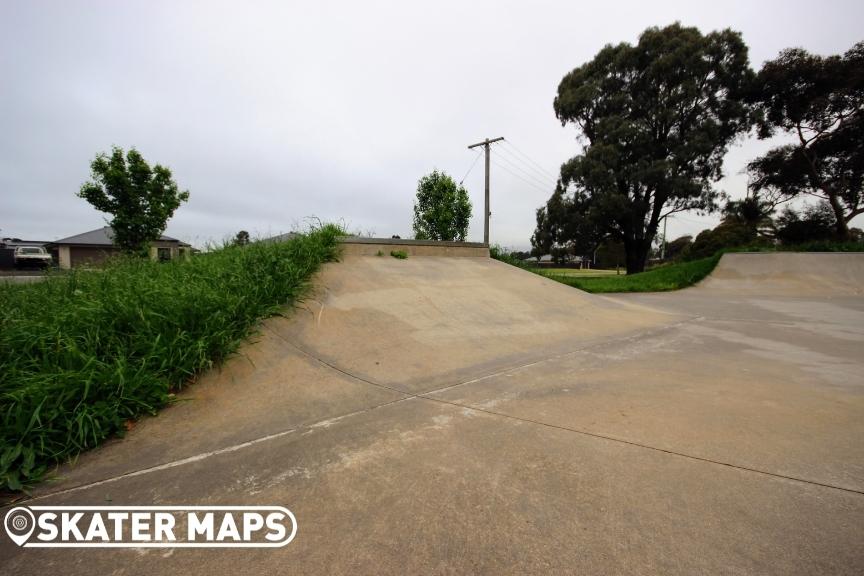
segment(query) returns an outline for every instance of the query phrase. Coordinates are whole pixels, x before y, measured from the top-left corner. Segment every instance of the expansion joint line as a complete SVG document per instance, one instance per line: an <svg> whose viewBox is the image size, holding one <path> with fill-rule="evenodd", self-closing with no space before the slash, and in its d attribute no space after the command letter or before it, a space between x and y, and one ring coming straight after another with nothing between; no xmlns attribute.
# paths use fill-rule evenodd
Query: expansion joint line
<svg viewBox="0 0 864 576"><path fill-rule="evenodd" d="M665 454L742 471L804 484L832 489L855 494L864 495L864 490L860 490L816 481L694 455L577 428L569 427L517 416L431 396L431 395L460 386L474 383L518 370L576 354L601 345L607 345L611 341L624 341L634 338L634 334L623 338L591 344L578 349L497 371L480 377L421 393L411 393L354 374L316 356L290 340L278 335L284 341L307 357L337 372L363 383L402 394L404 398L374 408L376 408L410 399L421 399L516 421L568 432ZM699 315L687 320L653 330L640 332L639 335L662 331L693 322L700 322L705 319Z"/></svg>
<svg viewBox="0 0 864 576"><path fill-rule="evenodd" d="M314 429L323 423L352 417L413 399L420 399L487 414L491 416L513 420L553 429L559 430L684 458L775 478L862 495L864 491L838 486L688 454L572 427L563 426L521 417L430 396L436 393L471 384L547 362L567 357L615 342L624 342L647 335L670 330L683 325L704 321L704 317L694 316L685 320L653 329L645 330L624 337L591 343L564 353L549 356L499 370L474 378L421 393L412 393L356 375L313 354L275 331L270 331L304 356L351 379L399 394L399 398L309 424L305 424L229 446L72 487L39 495L25 501L32 502L114 483L121 480L179 467L290 435L305 430ZM0 507L5 508L20 501Z"/></svg>

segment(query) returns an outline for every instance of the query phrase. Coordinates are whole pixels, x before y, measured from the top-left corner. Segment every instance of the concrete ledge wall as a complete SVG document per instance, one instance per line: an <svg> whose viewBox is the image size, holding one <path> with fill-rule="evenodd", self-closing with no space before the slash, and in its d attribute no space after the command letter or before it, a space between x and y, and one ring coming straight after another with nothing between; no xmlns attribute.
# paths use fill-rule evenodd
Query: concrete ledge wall
<svg viewBox="0 0 864 576"><path fill-rule="evenodd" d="M385 255L389 256L391 251L404 251L410 256L437 256L460 257L489 257L489 247L482 243L413 240L395 239L361 238L346 237L340 241L344 255L376 256L379 251Z"/></svg>

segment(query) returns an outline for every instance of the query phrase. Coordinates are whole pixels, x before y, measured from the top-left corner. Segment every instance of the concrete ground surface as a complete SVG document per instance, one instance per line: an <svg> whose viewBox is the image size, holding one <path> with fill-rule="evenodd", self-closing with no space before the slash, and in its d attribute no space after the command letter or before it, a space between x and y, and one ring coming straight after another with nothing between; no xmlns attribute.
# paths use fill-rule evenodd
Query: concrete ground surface
<svg viewBox="0 0 864 576"><path fill-rule="evenodd" d="M487 258L347 256L343 262L326 266L316 282L317 292L299 309L265 322L259 335L236 357L186 391L181 402L140 423L123 439L86 454L36 490L31 505L282 505L293 511L299 526L295 540L283 548L234 550L180 549L20 549L0 538L0 568L3 574L211 574L864 574L864 297L864 254L725 255L714 274L699 286L675 293L594 296Z"/></svg>

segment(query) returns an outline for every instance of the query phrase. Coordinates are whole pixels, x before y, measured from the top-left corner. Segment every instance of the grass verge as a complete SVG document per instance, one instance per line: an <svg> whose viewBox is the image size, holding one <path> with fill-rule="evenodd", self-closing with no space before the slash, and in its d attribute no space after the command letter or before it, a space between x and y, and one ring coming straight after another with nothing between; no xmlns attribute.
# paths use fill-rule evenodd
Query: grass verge
<svg viewBox="0 0 864 576"><path fill-rule="evenodd" d="M555 274L553 272L537 271L542 275L562 283L593 293L634 292L652 292L676 290L690 286L702 280L713 270L722 255L718 254L711 257L699 260L666 265L640 273L630 275L589 277Z"/></svg>
<svg viewBox="0 0 864 576"><path fill-rule="evenodd" d="M33 284L0 286L0 489L19 490L39 480L50 467L125 431L126 422L153 412L170 402L172 393L193 380L198 373L227 358L252 331L260 319L274 314L303 295L314 272L325 262L338 258L339 227L326 225L286 242L230 246L183 261L160 263L143 260L118 260L99 271L77 271Z"/></svg>

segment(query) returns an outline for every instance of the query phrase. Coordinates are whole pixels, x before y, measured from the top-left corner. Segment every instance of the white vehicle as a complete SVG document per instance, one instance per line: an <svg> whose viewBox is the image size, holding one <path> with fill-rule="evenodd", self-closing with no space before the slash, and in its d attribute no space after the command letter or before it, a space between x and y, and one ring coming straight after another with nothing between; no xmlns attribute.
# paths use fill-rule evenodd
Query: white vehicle
<svg viewBox="0 0 864 576"><path fill-rule="evenodd" d="M20 246L15 248L14 256L15 266L20 268L25 267L36 267L47 268L52 262L52 257L44 248L36 246Z"/></svg>

